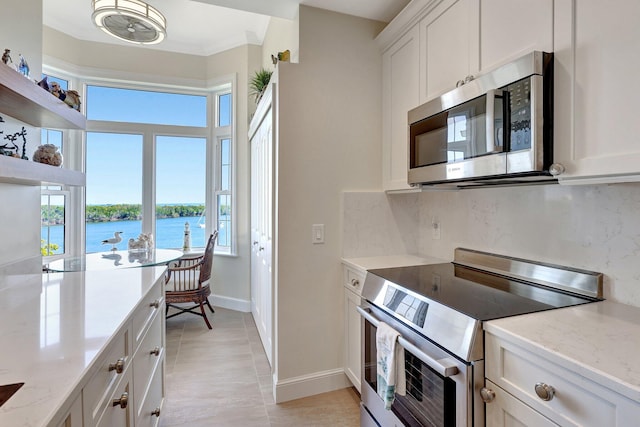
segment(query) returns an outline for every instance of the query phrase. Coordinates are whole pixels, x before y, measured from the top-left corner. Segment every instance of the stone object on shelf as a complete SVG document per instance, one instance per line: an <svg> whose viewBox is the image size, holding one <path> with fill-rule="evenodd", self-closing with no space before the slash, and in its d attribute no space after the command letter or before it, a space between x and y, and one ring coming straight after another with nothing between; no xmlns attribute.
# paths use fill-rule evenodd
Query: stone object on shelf
<svg viewBox="0 0 640 427"><path fill-rule="evenodd" d="M63 158L61 154L58 150L58 147L52 144L43 144L45 145L40 145L34 153L33 158L35 162L46 164L54 166L61 166Z"/></svg>

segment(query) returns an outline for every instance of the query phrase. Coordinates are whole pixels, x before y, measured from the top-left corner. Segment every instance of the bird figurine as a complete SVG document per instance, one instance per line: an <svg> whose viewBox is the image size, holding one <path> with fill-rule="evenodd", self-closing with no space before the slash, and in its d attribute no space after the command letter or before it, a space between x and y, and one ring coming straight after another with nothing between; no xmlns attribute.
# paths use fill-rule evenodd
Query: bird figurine
<svg viewBox="0 0 640 427"><path fill-rule="evenodd" d="M20 61L18 67L18 71L26 77L30 77L30 68L26 60L22 55L23 54L19 54Z"/></svg>
<svg viewBox="0 0 640 427"><path fill-rule="evenodd" d="M106 244L111 244L112 246L112 251L116 251L117 249L116 245L122 241L121 234L124 232L114 232L114 237L107 239L106 239L101 242L103 245Z"/></svg>

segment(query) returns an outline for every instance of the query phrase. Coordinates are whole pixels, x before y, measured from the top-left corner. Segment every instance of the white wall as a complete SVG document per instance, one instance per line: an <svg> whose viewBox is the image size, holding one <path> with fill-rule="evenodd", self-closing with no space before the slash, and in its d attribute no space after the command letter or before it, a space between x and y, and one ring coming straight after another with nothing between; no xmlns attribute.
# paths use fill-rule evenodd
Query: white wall
<svg viewBox="0 0 640 427"><path fill-rule="evenodd" d="M419 194L345 193L344 255L349 257L382 255L403 252L427 255L451 260L455 247L463 247L601 272L605 275L604 298L640 307L640 222L637 217L640 210L640 183L590 186L566 186L555 185L520 187L477 189L454 192L424 192ZM434 216L441 222L441 240L432 240L431 221ZM371 236L367 231L378 227L384 235ZM376 205L376 214L372 216L369 209ZM379 244L386 239L390 242L387 246ZM358 246L347 242L359 241Z"/></svg>
<svg viewBox="0 0 640 427"><path fill-rule="evenodd" d="M376 118L381 116L381 56L374 39L384 24L372 21L302 6L299 14L300 64L280 63L278 72L279 136L277 186L278 195L277 240L276 339L276 401L300 396L305 390L294 388L299 380L328 378L337 373L343 378L342 343L343 339L342 292L340 259L342 227L341 209L342 191L350 189L377 189L381 187L381 124ZM325 224L325 244L311 244L311 224Z"/></svg>

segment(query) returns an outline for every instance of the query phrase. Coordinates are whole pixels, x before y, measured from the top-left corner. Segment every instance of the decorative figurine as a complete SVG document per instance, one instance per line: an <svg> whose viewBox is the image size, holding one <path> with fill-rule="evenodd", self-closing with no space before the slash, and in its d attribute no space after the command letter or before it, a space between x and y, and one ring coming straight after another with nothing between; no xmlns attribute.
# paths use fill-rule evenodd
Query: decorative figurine
<svg viewBox="0 0 640 427"><path fill-rule="evenodd" d="M153 238L151 233L146 234L142 232L137 239L130 238L128 241L128 248L129 252L145 252L153 250Z"/></svg>
<svg viewBox="0 0 640 427"><path fill-rule="evenodd" d="M103 245L106 244L111 244L112 246L111 250L116 252L117 248L116 245L122 241L121 234L124 232L115 232L113 238L106 239L101 242Z"/></svg>
<svg viewBox="0 0 640 427"><path fill-rule="evenodd" d="M33 161L54 166L61 166L63 158L56 145L52 144L45 144L37 147L37 149L33 155Z"/></svg>
<svg viewBox="0 0 640 427"><path fill-rule="evenodd" d="M184 234L183 247L183 252L190 252L191 248L190 230L190 226L188 222L185 222Z"/></svg>
<svg viewBox="0 0 640 427"><path fill-rule="evenodd" d="M51 91L50 90L48 83L48 76L45 75L43 79L41 81L37 82L37 85L47 91Z"/></svg>
<svg viewBox="0 0 640 427"><path fill-rule="evenodd" d="M3 63L8 65L13 62L10 55L10 49L5 49L3 54L2 57L2 61Z"/></svg>
<svg viewBox="0 0 640 427"><path fill-rule="evenodd" d="M289 62L290 58L290 52L289 50L285 50L285 51L277 53L277 56L271 54L271 58L274 65L276 65L278 61L287 62Z"/></svg>
<svg viewBox="0 0 640 427"><path fill-rule="evenodd" d="M65 94L64 102L72 108L73 108L78 111L80 111L81 102L80 100L80 96L78 92L74 90L68 90Z"/></svg>
<svg viewBox="0 0 640 427"><path fill-rule="evenodd" d="M18 71L26 77L30 77L30 69L28 64L26 60L22 55L23 54L19 54L20 61L18 67Z"/></svg>
<svg viewBox="0 0 640 427"><path fill-rule="evenodd" d="M50 83L50 93L51 93L59 99L64 101L66 97L66 95L64 91L60 86L58 82L54 81Z"/></svg>

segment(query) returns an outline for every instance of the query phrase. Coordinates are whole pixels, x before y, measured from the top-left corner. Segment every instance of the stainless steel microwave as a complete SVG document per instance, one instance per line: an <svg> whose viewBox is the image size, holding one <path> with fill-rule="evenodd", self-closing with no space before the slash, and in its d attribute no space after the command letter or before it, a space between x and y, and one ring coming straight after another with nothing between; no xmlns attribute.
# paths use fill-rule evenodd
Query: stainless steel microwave
<svg viewBox="0 0 640 427"><path fill-rule="evenodd" d="M408 183L414 185L420 184L427 185L450 184L460 187L480 185L492 185L530 183L554 179L549 170L553 160L553 54L535 51L495 70L470 81L408 112L409 134L409 156Z"/></svg>

